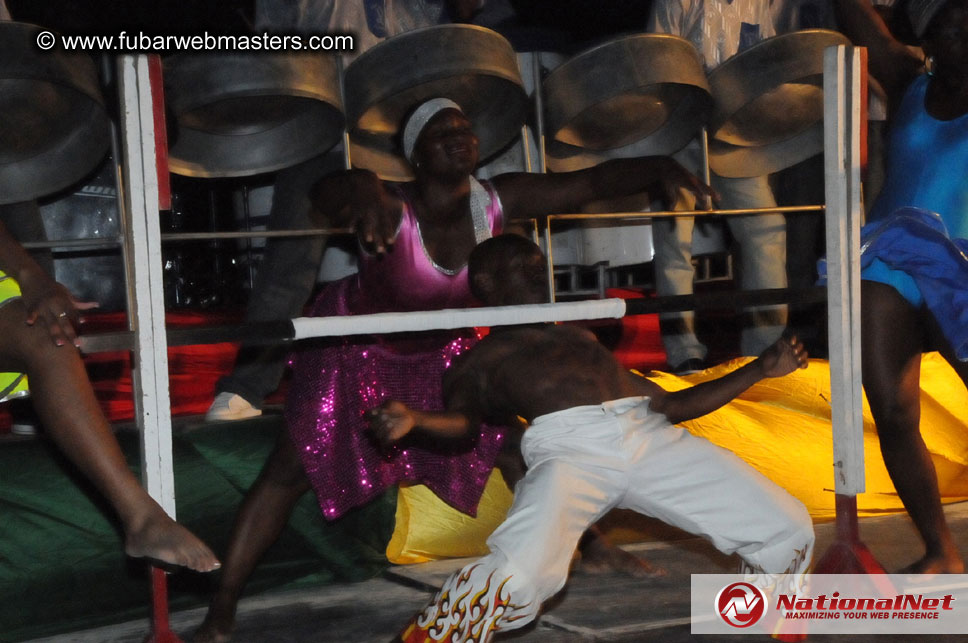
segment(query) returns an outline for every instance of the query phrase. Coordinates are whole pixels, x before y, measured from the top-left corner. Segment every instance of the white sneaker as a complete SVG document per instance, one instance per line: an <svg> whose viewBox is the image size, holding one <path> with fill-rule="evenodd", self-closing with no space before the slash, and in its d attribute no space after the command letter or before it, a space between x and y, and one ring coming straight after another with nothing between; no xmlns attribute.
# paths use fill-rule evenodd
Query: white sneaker
<svg viewBox="0 0 968 643"><path fill-rule="evenodd" d="M205 416L205 421L231 421L245 419L260 416L262 411L252 406L247 400L236 394L228 392L222 392L217 395Z"/></svg>

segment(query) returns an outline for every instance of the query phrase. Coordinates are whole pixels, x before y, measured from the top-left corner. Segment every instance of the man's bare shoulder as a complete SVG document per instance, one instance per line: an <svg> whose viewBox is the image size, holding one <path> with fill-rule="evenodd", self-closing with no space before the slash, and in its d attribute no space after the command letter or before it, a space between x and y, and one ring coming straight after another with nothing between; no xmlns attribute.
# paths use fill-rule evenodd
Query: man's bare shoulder
<svg viewBox="0 0 968 643"><path fill-rule="evenodd" d="M483 338L467 351L459 355L455 358L447 372L452 377L469 369L478 369L489 363L503 358L520 343L520 339L510 333L496 333L492 332Z"/></svg>

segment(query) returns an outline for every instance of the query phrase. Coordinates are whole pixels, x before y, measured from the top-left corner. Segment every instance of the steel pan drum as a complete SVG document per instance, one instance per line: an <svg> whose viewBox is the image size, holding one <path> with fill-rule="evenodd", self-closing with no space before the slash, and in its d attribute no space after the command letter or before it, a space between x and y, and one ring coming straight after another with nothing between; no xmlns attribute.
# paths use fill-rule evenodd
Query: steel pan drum
<svg viewBox="0 0 968 643"><path fill-rule="evenodd" d="M823 54L825 47L851 43L843 34L827 30L804 30L767 39L730 58L710 73L709 82L716 103L710 126L710 168L719 175L729 177L759 176L784 169L821 152L823 148Z"/></svg>
<svg viewBox="0 0 968 643"><path fill-rule="evenodd" d="M316 54L261 54L255 55L226 55L176 56L165 60L165 81L167 102L177 119L176 129L170 135L169 165L172 172L192 177L239 177L274 171L294 165L325 152L341 139L344 126L339 90L338 66L335 56Z"/></svg>
<svg viewBox="0 0 968 643"><path fill-rule="evenodd" d="M660 34L642 34L619 38L580 53L554 70L543 83L546 118L548 167L554 171L574 170L593 165L607 159L652 154L670 154L680 149L696 135L711 113L713 103L699 54L687 40L675 36Z"/></svg>
<svg viewBox="0 0 968 643"><path fill-rule="evenodd" d="M41 51L35 40L42 29L35 25L13 22L0 22L0 204L29 200L48 195L72 185L91 171L105 155L110 142L110 130L94 62L89 56L61 51Z"/></svg>
<svg viewBox="0 0 968 643"><path fill-rule="evenodd" d="M448 97L460 105L469 119L480 142L480 159L484 162L499 152L518 134L524 121L528 103L514 51L509 43L496 32L477 26L448 24L405 32L383 42L365 52L346 68L344 84L346 112L351 142L351 158L354 166L372 170L386 180L406 180L412 177L411 169L402 155L398 133L404 120L417 105L433 97Z"/></svg>

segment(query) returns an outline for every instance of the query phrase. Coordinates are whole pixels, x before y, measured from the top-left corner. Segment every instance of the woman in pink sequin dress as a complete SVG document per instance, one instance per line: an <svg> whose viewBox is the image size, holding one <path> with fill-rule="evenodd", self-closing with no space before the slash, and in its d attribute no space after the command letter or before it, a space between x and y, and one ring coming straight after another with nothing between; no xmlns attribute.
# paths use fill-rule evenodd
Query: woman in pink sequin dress
<svg viewBox="0 0 968 643"><path fill-rule="evenodd" d="M502 231L507 219L530 219L558 212L578 211L587 202L645 192L672 202L677 189L687 188L701 197L713 196L711 190L667 156L615 160L587 170L558 174L509 173L495 177L492 182L478 182L471 174L478 163L478 141L460 107L445 99L434 99L416 108L403 130L404 151L414 170L415 182L388 185L366 170L345 171L322 179L310 194L315 208L328 225L355 227L362 249L359 273L330 284L318 298L312 314L322 316L467 307L473 303L466 277L466 260L476 244ZM262 554L278 537L300 495L313 487L325 517L335 519L351 508L366 503L398 481L423 483L453 507L473 515L503 440L503 432L482 431L471 444L402 444L384 452L368 433L365 411L393 397L424 410L442 410L441 378L451 359L477 340L469 330L462 333L439 332L346 339L339 343L297 351L292 359L293 377L285 407L289 434L284 435L242 505L224 561L222 577L196 641L228 641L234 622L235 607L243 585Z"/></svg>

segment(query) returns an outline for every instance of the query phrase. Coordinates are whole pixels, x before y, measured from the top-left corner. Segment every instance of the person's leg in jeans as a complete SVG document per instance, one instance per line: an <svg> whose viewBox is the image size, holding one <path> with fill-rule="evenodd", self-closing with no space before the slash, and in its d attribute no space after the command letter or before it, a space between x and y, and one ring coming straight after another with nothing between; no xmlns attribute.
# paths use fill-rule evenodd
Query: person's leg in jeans
<svg viewBox="0 0 968 643"><path fill-rule="evenodd" d="M652 223L656 291L659 296L682 295L692 294L695 274L691 252L694 221L692 217L654 219ZM692 310L679 313L660 313L661 335L669 364L675 369L690 360L704 360L708 351L695 335L695 314Z"/></svg>
<svg viewBox="0 0 968 643"><path fill-rule="evenodd" d="M656 293L661 296L694 294L695 269L692 263L692 244L695 221L692 217L654 219L652 223ZM667 354L667 361L676 372L692 360L701 363L706 357L707 349L695 335L695 315L692 310L679 313L660 314L662 341ZM695 141L672 157L688 169L701 177L701 150ZM673 211L695 209L695 198L690 194L681 190L677 203L672 206Z"/></svg>
<svg viewBox="0 0 968 643"><path fill-rule="evenodd" d="M787 288L786 259L786 227L784 215L777 213L771 214L726 217L731 231L740 247L739 270L739 285L744 290ZM743 355L758 355L781 336L787 325L787 305L750 307L745 312L740 348ZM730 179L714 176L713 185L720 192L722 209L764 208L776 206L767 176Z"/></svg>
<svg viewBox="0 0 968 643"><path fill-rule="evenodd" d="M301 314L315 284L326 242L324 237L268 238L262 263L254 282L246 313L246 322L254 322L293 318ZM343 168L342 154L331 152L279 172L275 184L268 226L270 230L297 229L319 227L309 218L310 206L308 192L312 185L324 175ZM233 371L218 382L215 392L236 394L256 408L260 408L265 397L276 389L286 367L287 346L280 344L265 346L242 346Z"/></svg>

